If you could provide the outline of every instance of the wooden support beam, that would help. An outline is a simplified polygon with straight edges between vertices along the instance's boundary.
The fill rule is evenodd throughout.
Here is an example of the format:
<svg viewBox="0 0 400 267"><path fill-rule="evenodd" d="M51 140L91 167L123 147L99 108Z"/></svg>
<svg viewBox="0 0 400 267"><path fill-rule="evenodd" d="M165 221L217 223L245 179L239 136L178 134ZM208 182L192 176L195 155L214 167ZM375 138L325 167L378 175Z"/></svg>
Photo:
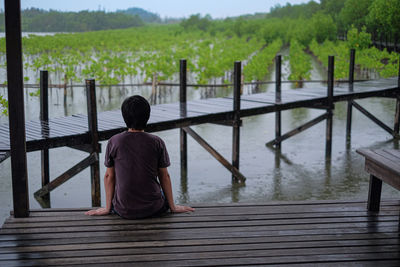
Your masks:
<svg viewBox="0 0 400 267"><path fill-rule="evenodd" d="M400 57L398 60L399 67L398 76L398 85L396 97L396 110L394 122L394 132L398 135L399 135L400 117Z"/></svg>
<svg viewBox="0 0 400 267"><path fill-rule="evenodd" d="M233 104L233 110L234 114L233 117L234 125L233 123L232 140L232 166L238 170L240 165L239 161L240 159L240 109L241 87L241 62L238 61L234 63L234 81ZM238 176L233 174L232 179L234 182L238 182Z"/></svg>
<svg viewBox="0 0 400 267"><path fill-rule="evenodd" d="M183 58L180 62L180 113L181 117L187 117L187 61ZM181 127L180 132L180 155L181 163L180 161L181 171L181 183L187 183L187 174L188 170L187 155L187 134Z"/></svg>
<svg viewBox="0 0 400 267"><path fill-rule="evenodd" d="M214 124L224 126L234 127L233 126L235 125L236 121L232 120L222 120L224 121L212 122L212 124ZM243 124L243 122L241 119L239 122L239 123L240 128Z"/></svg>
<svg viewBox="0 0 400 267"><path fill-rule="evenodd" d="M96 161L92 162L90 166L91 168L91 184L92 206L97 207L101 206L100 187L100 170L98 156L100 152L99 149L99 140L97 120L96 90L95 85L95 79L86 80L87 109L88 119L88 125L89 133L91 137L91 141L92 153L96 153Z"/></svg>
<svg viewBox="0 0 400 267"><path fill-rule="evenodd" d="M381 121L372 114L365 109L355 101L353 99L352 101L352 105L363 114L374 122L379 126L390 134L395 138L399 138L399 137L398 133L397 133L388 126Z"/></svg>
<svg viewBox="0 0 400 267"><path fill-rule="evenodd" d="M9 126L11 157L12 179L13 201L14 217L29 217L29 198L26 146L24 100L23 89L23 74L22 53L21 30L21 11L20 0L4 0L5 14L6 50L8 91Z"/></svg>
<svg viewBox="0 0 400 267"><path fill-rule="evenodd" d="M396 108L394 122L394 131L397 135L398 136L399 136L399 132L400 118L400 95L398 95L396 99Z"/></svg>
<svg viewBox="0 0 400 267"><path fill-rule="evenodd" d="M279 138L266 143L266 146L274 146L293 136L294 136L306 130L311 127L328 118L328 113L324 113L316 118L292 130L284 134Z"/></svg>
<svg viewBox="0 0 400 267"><path fill-rule="evenodd" d="M281 55L277 55L275 59L276 74L275 77L275 100L276 104L281 103ZM275 114L275 140L279 140L281 136L281 111L276 111ZM281 149L281 142L277 142L276 147L277 149Z"/></svg>
<svg viewBox="0 0 400 267"><path fill-rule="evenodd" d="M189 127L185 127L182 129L186 132L196 141L205 149L216 159L226 168L235 176L238 181L244 183L246 179L244 175L240 173L238 169L234 166L232 165L220 154L210 145L193 130Z"/></svg>
<svg viewBox="0 0 400 267"><path fill-rule="evenodd" d="M352 116L352 106L351 101L347 101L347 112L346 131L346 143L348 147L350 145L351 137ZM349 74L349 92L353 92L354 86L354 77L355 57L355 53L356 53L355 49L351 49L350 51L350 55Z"/></svg>
<svg viewBox="0 0 400 267"><path fill-rule="evenodd" d="M34 193L34 197L39 203L42 207L46 204L44 200L43 201L43 197L47 195L53 190L72 178L74 176L93 164L98 161L98 154L96 153L92 153L86 158L77 164L49 183L44 186L39 190Z"/></svg>
<svg viewBox="0 0 400 267"><path fill-rule="evenodd" d="M333 113L334 105L333 101L334 79L334 56L329 56L328 61L328 77L327 98L328 106L327 110L326 127L326 147L325 156L328 160L329 159L331 158L332 150L332 135L333 117Z"/></svg>
<svg viewBox="0 0 400 267"><path fill-rule="evenodd" d="M76 145L68 146L68 147L81 151L89 153L93 152L92 151L92 145L90 144L79 144L81 145ZM98 150L100 154L101 152L101 145L99 142L98 146Z"/></svg>
<svg viewBox="0 0 400 267"><path fill-rule="evenodd" d="M48 71L40 71L40 119L43 123L48 122L49 118L48 95ZM49 149L46 148L41 150L41 179L42 187L46 185L50 182L49 159ZM42 208L51 208L50 194L42 196L43 203ZM42 127L42 136L48 138L48 130Z"/></svg>

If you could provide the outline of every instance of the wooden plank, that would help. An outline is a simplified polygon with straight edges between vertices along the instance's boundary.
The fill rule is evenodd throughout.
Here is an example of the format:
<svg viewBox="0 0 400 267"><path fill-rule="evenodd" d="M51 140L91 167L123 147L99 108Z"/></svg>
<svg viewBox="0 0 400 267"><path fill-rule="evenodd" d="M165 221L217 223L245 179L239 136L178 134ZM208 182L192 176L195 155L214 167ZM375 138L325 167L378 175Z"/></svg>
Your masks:
<svg viewBox="0 0 400 267"><path fill-rule="evenodd" d="M135 247L119 247L118 250L108 248L92 249L83 248L78 251L44 251L28 253L9 254L0 254L0 261L10 260L33 259L67 258L88 256L89 257L102 256L133 255L162 254L212 252L232 252L236 253L241 251L270 250L271 252L276 251L278 256L285 248L295 252L305 252L312 249L315 253L329 253L333 252L337 253L341 252L345 254L343 249L349 249L351 246L351 252L371 252L373 249L375 253L386 249L386 252L393 251L399 247L399 240L394 239L390 240L374 240L374 245L371 245L370 240L357 240L314 242L282 242L278 244L273 243L269 243L264 238L264 242L252 243L245 243L239 244L231 243L213 244L211 239L206 243L195 245L190 245L176 244L175 246Z"/></svg>
<svg viewBox="0 0 400 267"><path fill-rule="evenodd" d="M126 242L115 239L114 242L82 243L59 245L48 245L30 246L8 247L0 248L0 257L5 254L23 253L52 252L75 250L113 249L132 248L156 248L163 247L186 246L217 245L252 244L260 244L271 245L276 248L283 247L292 248L297 247L318 245L320 247L342 246L345 245L349 246L353 243L355 245L389 245L398 244L400 240L395 236L390 237L379 233L362 233L358 234L343 234L311 235L263 236L245 237L247 236L237 237L215 238L205 238L197 239L191 238L182 240L176 239L171 239L151 241L147 240Z"/></svg>
<svg viewBox="0 0 400 267"><path fill-rule="evenodd" d="M88 217L82 213L74 216L40 217L32 217L27 220L18 218L7 218L2 228L28 228L43 227L51 225L55 226L80 225L91 224L95 225L118 224L130 224L133 222L126 220L118 220L121 218L114 216ZM310 214L296 213L274 214L256 214L246 215L246 219L250 221L255 220L300 219L325 218L334 218L338 219L345 218L354 218L372 216L366 211L351 211L347 212L312 213ZM177 222L181 223L185 222L209 222L232 221L237 221L243 219L243 215L227 215L223 216L218 215L190 216L176 216L170 215L162 218L143 219L139 223L172 223ZM379 213L379 216L386 219L390 216L397 216L399 211L386 211Z"/></svg>
<svg viewBox="0 0 400 267"><path fill-rule="evenodd" d="M225 265L227 260L232 264L236 265L244 259L248 262L260 264L256 259L262 259L262 263L290 263L322 262L338 261L369 260L398 259L398 246L381 246L383 247L341 248L290 249L250 250L235 251L234 255L231 251L214 251L183 253L165 253L153 254L131 255L128 254L115 256L111 254L93 257L79 257L46 259L37 259L33 261L36 265L90 264L88 263L115 263L126 262L131 264L134 263L155 262L155 258L159 263L168 264L168 261L174 261L180 266L187 266L190 261L190 266L194 266L200 260L204 260L203 264L207 263L213 265L219 258ZM7 265L27 266L32 264L32 260L25 260L7 261L2 262Z"/></svg>
<svg viewBox="0 0 400 267"><path fill-rule="evenodd" d="M161 244L165 241L196 240L238 238L264 238L276 243L285 241L294 242L301 240L307 241L324 239L333 240L332 235L342 239L357 238L373 239L380 238L384 239L396 237L398 232L397 225L383 226L378 227L374 226L369 227L351 227L316 229L303 229L259 230L257 229L240 232L241 228L228 229L222 232L220 227L217 231L205 231L194 236L189 228L185 230L179 229L169 229L167 236L165 230L117 231L86 232L31 234L23 235L21 240L19 235L1 236L0 249L5 252L19 247L42 246L68 246L72 245L108 243L127 242L161 242Z"/></svg>
<svg viewBox="0 0 400 267"><path fill-rule="evenodd" d="M186 229L192 227L198 227L202 228L213 227L223 227L226 223L226 227L235 226L257 226L289 224L295 227L299 224L324 224L329 223L333 224L338 223L349 223L372 222L396 222L398 219L398 214L388 216L383 216L378 218L372 217L341 217L335 218L327 217L305 218L277 219L263 218L262 216L244 221L239 218L225 218L221 219L209 217L201 219L202 218L194 217L198 220L175 220L170 221L167 217L160 221L134 222L135 227L139 227L138 229L156 229L161 229L165 227L169 229ZM5 223L2 228L14 232L18 232L18 230L30 231L28 230L37 228L38 233L49 231L53 227L59 228L70 227L79 231L79 227L91 227L92 231L97 231L96 226L127 226L131 227L134 223L124 220L86 220L81 218L81 220L53 222L21 223ZM6 231L1 234L7 234Z"/></svg>
<svg viewBox="0 0 400 267"><path fill-rule="evenodd" d="M387 169L387 171L391 172L396 175L400 175L400 168L398 162L395 160L388 160L387 157L383 156L379 154L373 150L365 149L358 149L357 152L362 155L366 157L366 159L367 159L383 169ZM377 176L381 179L384 179L378 174L374 174ZM397 183L393 185L392 186L398 187ZM385 180L384 181L388 183L389 181Z"/></svg>
<svg viewBox="0 0 400 267"><path fill-rule="evenodd" d="M8 234L27 234L50 233L61 233L66 232L70 233L79 232L91 232L114 231L125 231L171 229L179 229L179 230L192 228L193 235L198 234L202 235L204 231L219 231L223 228L229 227L230 230L235 229L242 231L255 230L284 230L295 229L299 230L314 229L339 228L352 227L372 227L373 225L390 226L398 224L398 220L393 218L384 219L362 218L355 219L353 218L347 221L342 218L340 222L334 219L323 218L314 220L306 219L298 219L299 222L294 221L274 220L261 220L233 222L213 222L213 224L206 222L176 224L138 224L120 225L116 224L91 226L93 225L76 226L54 227L27 228L19 229L13 229L7 228L1 229L1 235Z"/></svg>
<svg viewBox="0 0 400 267"><path fill-rule="evenodd" d="M222 204L219 207L207 205L193 205L196 209L196 215L237 215L266 214L281 214L292 213L296 214L321 212L326 213L338 211L345 212L365 211L365 201L358 201L354 202L350 201L337 201L337 203L329 201L310 201L310 205L303 201L291 203L287 202L274 202L270 204L250 204L240 205L236 203ZM88 207L84 209L62 209L40 210L32 210L30 216L31 217L43 217L76 216L83 213L90 208ZM400 203L396 200L390 201L385 200L382 204L386 210L399 210ZM185 215L176 214L173 216L191 216L191 214L183 214Z"/></svg>

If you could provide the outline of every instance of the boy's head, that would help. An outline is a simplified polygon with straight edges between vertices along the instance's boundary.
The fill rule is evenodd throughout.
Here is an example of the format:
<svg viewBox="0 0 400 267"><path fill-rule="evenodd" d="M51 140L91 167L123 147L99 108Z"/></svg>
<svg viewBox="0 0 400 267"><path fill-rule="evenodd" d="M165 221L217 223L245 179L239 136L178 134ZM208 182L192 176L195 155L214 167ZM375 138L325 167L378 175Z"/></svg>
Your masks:
<svg viewBox="0 0 400 267"><path fill-rule="evenodd" d="M127 127L132 129L141 130L145 129L150 116L150 106L147 100L141 96L135 95L125 99L121 107L122 115Z"/></svg>

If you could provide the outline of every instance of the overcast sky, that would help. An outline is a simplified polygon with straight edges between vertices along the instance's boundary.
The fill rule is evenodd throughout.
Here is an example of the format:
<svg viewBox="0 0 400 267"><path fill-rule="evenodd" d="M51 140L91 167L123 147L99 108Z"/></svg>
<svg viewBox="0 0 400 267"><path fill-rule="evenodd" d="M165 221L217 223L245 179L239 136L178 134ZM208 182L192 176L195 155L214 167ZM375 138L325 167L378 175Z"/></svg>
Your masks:
<svg viewBox="0 0 400 267"><path fill-rule="evenodd" d="M24 9L34 7L48 10L49 9L64 11L97 10L99 9L109 11L114 11L118 9L126 9L130 7L139 7L158 14L162 17L188 17L189 15L199 13L203 15L209 14L214 18L223 18L229 16L234 16L246 14L252 14L258 12L269 12L270 8L278 4L284 5L288 2L292 4L306 3L310 0L65 0L21 0L21 7ZM4 9L4 0L0 0L2 9Z"/></svg>

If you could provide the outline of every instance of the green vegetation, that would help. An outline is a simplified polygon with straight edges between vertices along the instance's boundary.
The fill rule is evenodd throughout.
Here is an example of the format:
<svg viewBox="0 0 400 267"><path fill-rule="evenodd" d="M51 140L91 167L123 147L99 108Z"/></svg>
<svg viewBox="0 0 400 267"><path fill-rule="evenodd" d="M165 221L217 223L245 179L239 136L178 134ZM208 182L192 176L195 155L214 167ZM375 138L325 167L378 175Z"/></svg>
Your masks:
<svg viewBox="0 0 400 267"><path fill-rule="evenodd" d="M311 64L311 59L309 55L304 52L304 47L295 39L293 39L290 43L290 51L289 56L291 73L288 78L289 80L300 81L305 80L309 80L311 76L310 72L312 67Z"/></svg>
<svg viewBox="0 0 400 267"><path fill-rule="evenodd" d="M0 114L7 116L8 114L8 102L1 94L0 96Z"/></svg>
<svg viewBox="0 0 400 267"><path fill-rule="evenodd" d="M23 28L27 31L75 31L75 34L57 34L53 36L32 36L23 39L25 82L36 83L41 69L48 69L53 80L81 83L87 78L95 78L98 83L105 85L124 83L128 80L138 82L149 82L155 77L160 81L176 81L177 77L179 59L188 59L188 69L191 74L190 79L199 84L230 82L233 62L238 60L243 61L243 73L245 82L264 80L276 54L284 47L289 47L290 52L288 57L291 73L288 79L298 81L310 79L311 62L310 55L315 56L326 68L329 55L335 55L335 79L344 79L348 78L349 48L357 49L356 61L357 69L365 73L376 72L382 77L396 76L399 64L399 55L371 47L373 39L387 38L392 41L400 38L400 0L321 0L320 4L314 1L299 5L276 6L267 14L215 20L208 16L193 15L175 24L167 25L160 25L158 16L141 10L131 9L114 13L81 11L77 13L69 12L46 11L35 9L25 10L23 14ZM5 54L5 39L0 38L0 56ZM5 98L1 97L1 107L6 107ZM153 24L144 26L141 18ZM345 37L346 41L339 41L338 36ZM126 29L104 30L101 29L128 28ZM2 61L0 65L4 68L6 63Z"/></svg>
<svg viewBox="0 0 400 267"><path fill-rule="evenodd" d="M248 63L244 66L243 71L244 77L246 82L259 81L263 81L269 72L269 67L273 64L273 60L275 56L280 50L282 46L282 42L280 39L276 39L275 41L254 55Z"/></svg>

